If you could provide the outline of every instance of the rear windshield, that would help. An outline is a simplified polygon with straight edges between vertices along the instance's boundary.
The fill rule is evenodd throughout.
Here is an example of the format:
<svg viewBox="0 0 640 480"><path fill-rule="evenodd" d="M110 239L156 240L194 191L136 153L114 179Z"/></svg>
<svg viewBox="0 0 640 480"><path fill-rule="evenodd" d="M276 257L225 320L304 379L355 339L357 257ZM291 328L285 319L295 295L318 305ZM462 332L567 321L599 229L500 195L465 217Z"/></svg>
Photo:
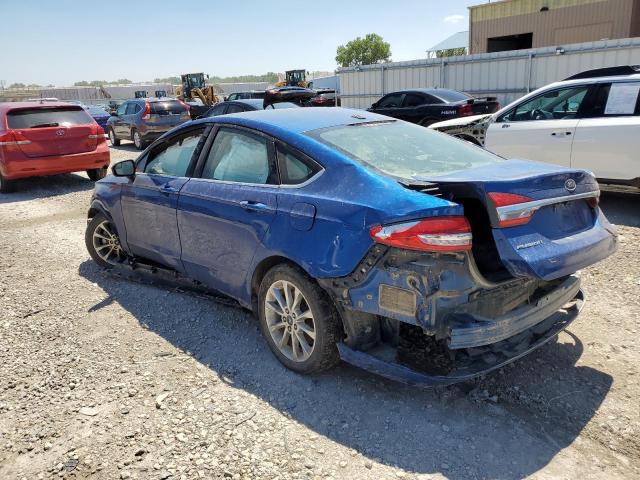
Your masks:
<svg viewBox="0 0 640 480"><path fill-rule="evenodd" d="M172 101L154 102L150 103L151 107L151 113L156 114L164 115L173 114L179 114L183 113L187 109L179 101L175 100L176 101Z"/></svg>
<svg viewBox="0 0 640 480"><path fill-rule="evenodd" d="M473 97L465 93L452 90L447 90L441 89L443 90L436 90L431 93L437 97L446 102L455 102L464 101L468 100Z"/></svg>
<svg viewBox="0 0 640 480"><path fill-rule="evenodd" d="M412 123L392 120L331 127L307 132L308 135L329 146L336 148L355 160L374 170L397 178L410 179L417 179L447 174L456 171L464 170L500 161L502 158L466 142Z"/></svg>
<svg viewBox="0 0 640 480"><path fill-rule="evenodd" d="M94 121L88 113L80 107L51 107L37 108L31 108L15 110L7 112L8 127L14 129L40 128L62 126L84 125L94 123Z"/></svg>

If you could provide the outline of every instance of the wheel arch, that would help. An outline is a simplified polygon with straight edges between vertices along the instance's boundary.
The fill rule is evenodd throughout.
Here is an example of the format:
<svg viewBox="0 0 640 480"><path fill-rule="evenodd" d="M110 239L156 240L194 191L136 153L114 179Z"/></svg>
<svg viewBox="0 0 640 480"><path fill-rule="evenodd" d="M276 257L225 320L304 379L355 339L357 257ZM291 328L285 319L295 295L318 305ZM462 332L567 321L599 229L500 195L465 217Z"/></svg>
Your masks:
<svg viewBox="0 0 640 480"><path fill-rule="evenodd" d="M111 220L113 219L108 210L99 200L94 200L91 204L88 212L87 217L89 221L94 218L97 214L101 213Z"/></svg>
<svg viewBox="0 0 640 480"><path fill-rule="evenodd" d="M273 255L264 258L257 264L253 271L250 286L250 298L252 311L257 313L258 309L258 291L263 278L269 270L278 265L285 264L289 265L304 272L308 277L315 281L306 270L301 267L300 265L288 258L280 255Z"/></svg>

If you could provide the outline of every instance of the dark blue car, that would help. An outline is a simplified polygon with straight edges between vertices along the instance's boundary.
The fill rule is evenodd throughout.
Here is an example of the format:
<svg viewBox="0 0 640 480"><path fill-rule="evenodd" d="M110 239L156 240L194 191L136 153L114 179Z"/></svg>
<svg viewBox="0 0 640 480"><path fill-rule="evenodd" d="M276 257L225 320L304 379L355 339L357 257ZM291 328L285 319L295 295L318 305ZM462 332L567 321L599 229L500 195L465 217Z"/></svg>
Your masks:
<svg viewBox="0 0 640 480"><path fill-rule="evenodd" d="M96 106L88 105L83 107L98 124L102 127L105 132L107 131L107 121L111 115L104 108Z"/></svg>
<svg viewBox="0 0 640 480"><path fill-rule="evenodd" d="M617 235L598 207L599 187L589 172L527 161L505 160L468 143L413 124L358 110L328 108L257 111L208 118L184 124L159 138L135 160L115 164L112 175L97 183L89 212L86 245L93 259L102 267L163 272L228 295L256 314L269 346L282 363L297 372L310 373L333 366L341 359L376 373L413 384L430 385L462 381L512 362L553 338L575 318L584 301L576 271L609 256L616 249Z"/></svg>

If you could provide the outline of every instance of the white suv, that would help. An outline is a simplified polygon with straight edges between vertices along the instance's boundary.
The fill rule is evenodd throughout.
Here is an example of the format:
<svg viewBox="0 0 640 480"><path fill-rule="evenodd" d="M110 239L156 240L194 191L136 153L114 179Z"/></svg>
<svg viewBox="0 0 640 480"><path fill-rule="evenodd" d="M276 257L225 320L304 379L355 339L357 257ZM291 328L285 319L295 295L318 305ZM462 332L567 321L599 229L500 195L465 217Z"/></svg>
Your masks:
<svg viewBox="0 0 640 480"><path fill-rule="evenodd" d="M461 118L433 124L429 127L476 143L506 158L524 158L592 171L602 183L640 188L640 67L623 66L587 71L541 88L519 99L491 115Z"/></svg>

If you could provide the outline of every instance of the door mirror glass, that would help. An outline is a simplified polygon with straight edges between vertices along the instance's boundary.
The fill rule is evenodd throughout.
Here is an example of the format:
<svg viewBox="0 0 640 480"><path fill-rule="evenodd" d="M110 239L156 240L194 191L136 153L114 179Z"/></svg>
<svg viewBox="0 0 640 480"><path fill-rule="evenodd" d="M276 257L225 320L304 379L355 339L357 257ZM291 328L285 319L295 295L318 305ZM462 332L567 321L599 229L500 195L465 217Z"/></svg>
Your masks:
<svg viewBox="0 0 640 480"><path fill-rule="evenodd" d="M115 164L112 168L112 172L114 176L123 177L129 177L135 175L135 164L133 160L125 160Z"/></svg>

